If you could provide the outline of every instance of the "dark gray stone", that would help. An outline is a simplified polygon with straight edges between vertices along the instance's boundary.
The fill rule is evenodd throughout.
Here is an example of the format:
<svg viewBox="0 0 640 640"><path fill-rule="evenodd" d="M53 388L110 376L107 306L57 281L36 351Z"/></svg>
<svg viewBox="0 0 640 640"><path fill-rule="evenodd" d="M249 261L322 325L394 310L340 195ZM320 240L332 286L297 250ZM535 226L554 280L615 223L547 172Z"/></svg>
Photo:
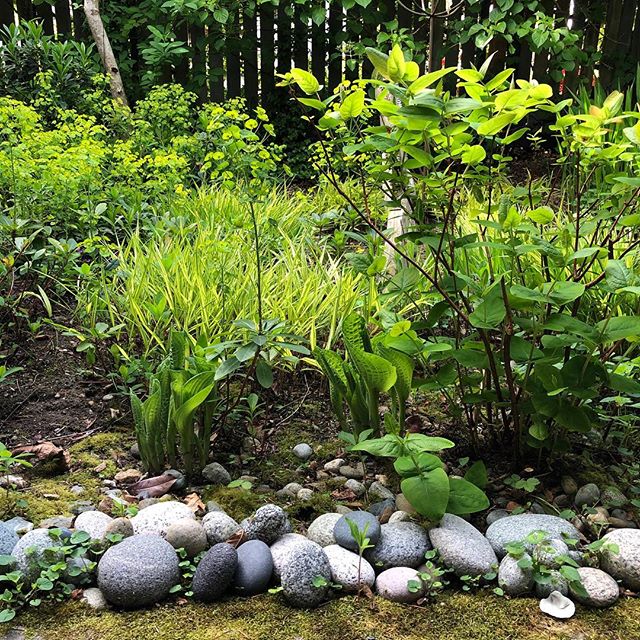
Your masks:
<svg viewBox="0 0 640 640"><path fill-rule="evenodd" d="M600 500L601 492L597 485L593 483L589 483L579 488L575 496L574 501L575 506L580 508L586 506L593 506Z"/></svg>
<svg viewBox="0 0 640 640"><path fill-rule="evenodd" d="M530 592L534 586L533 569L531 568L522 569L518 564L519 559L508 555L500 562L498 573L498 584L508 596L518 596ZM529 558L528 554L524 555Z"/></svg>
<svg viewBox="0 0 640 640"><path fill-rule="evenodd" d="M195 599L205 602L212 602L221 598L233 584L238 564L238 554L235 548L229 544L224 542L215 545L205 554L198 565L193 579L192 590Z"/></svg>
<svg viewBox="0 0 640 640"><path fill-rule="evenodd" d="M231 476L227 470L220 464L216 462L206 465L202 471L203 478L208 482L215 485L228 485L231 481Z"/></svg>
<svg viewBox="0 0 640 640"><path fill-rule="evenodd" d="M487 514L486 519L486 525L489 526L498 520L510 516L509 512L505 509L495 509Z"/></svg>
<svg viewBox="0 0 640 640"><path fill-rule="evenodd" d="M377 572L394 567L406 567L415 568L425 561L425 553L432 548L427 532L418 524L410 522L402 522L382 525L380 539L374 548L366 551L365 556Z"/></svg>
<svg viewBox="0 0 640 640"><path fill-rule="evenodd" d="M358 544L352 535L348 520L355 524L360 532L366 532L366 537L370 538L370 543L375 545L380 538L381 532L381 526L376 516L370 512L364 511L353 511L341 517L334 526L333 535L336 543L343 547L353 551L358 551Z"/></svg>
<svg viewBox="0 0 640 640"><path fill-rule="evenodd" d="M580 534L572 524L557 516L533 514L519 514L500 519L489 526L486 532L486 536L498 557L502 559L506 554L505 545L511 542L521 542L530 534L536 531L545 531L550 539L561 539L565 535L573 539L580 539Z"/></svg>
<svg viewBox="0 0 640 640"><path fill-rule="evenodd" d="M245 531L247 538L251 540L255 539L263 541L268 545L272 544L283 535L292 531L291 525L285 511L279 506L272 504L268 504L259 508L252 517L244 520L240 523L240 527Z"/></svg>
<svg viewBox="0 0 640 640"><path fill-rule="evenodd" d="M329 590L328 584L332 576L330 563L322 547L310 541L293 545L288 559L281 570L281 582L286 600L293 606L301 608L313 608L322 603L327 597ZM323 579L327 584L317 586L314 582L319 578Z"/></svg>
<svg viewBox="0 0 640 640"><path fill-rule="evenodd" d="M19 539L15 532L4 523L0 522L0 555L10 555L13 549L18 542Z"/></svg>
<svg viewBox="0 0 640 640"><path fill-rule="evenodd" d="M562 595L567 596L569 592L569 585L567 580L561 575L559 571L554 570L550 572L550 582L545 584L539 583L535 583L535 592L538 598L546 598L554 591L559 591Z"/></svg>
<svg viewBox="0 0 640 640"><path fill-rule="evenodd" d="M374 503L369 506L368 511L377 517L380 517L383 513L389 511L394 512L396 508L395 499L388 499Z"/></svg>
<svg viewBox="0 0 640 640"><path fill-rule="evenodd" d="M260 540L248 540L237 549L238 563L234 578L234 589L240 595L249 596L264 592L268 587L273 571L273 561L269 546Z"/></svg>
<svg viewBox="0 0 640 640"><path fill-rule="evenodd" d="M429 535L431 543L445 565L453 570L457 576L469 575L474 576L483 575L493 570L498 565L498 559L489 542L478 529L463 519L453 514L445 514L437 527L430 530Z"/></svg>
<svg viewBox="0 0 640 640"><path fill-rule="evenodd" d="M169 593L171 588L180 581L179 561L176 552L168 542L156 534L139 534L128 538L108 549L99 561L98 568L98 586L108 601L116 606L129 609L143 607L163 600Z"/></svg>

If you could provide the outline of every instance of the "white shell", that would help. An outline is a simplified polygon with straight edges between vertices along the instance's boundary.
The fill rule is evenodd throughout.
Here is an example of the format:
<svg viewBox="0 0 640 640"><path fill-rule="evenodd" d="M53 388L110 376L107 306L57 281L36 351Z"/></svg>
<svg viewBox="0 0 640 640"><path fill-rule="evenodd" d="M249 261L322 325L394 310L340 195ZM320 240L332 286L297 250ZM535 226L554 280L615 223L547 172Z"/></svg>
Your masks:
<svg viewBox="0 0 640 640"><path fill-rule="evenodd" d="M554 591L546 598L541 600L539 605L541 611L553 617L560 619L567 619L572 617L575 613L575 604L568 598L563 595L558 591Z"/></svg>

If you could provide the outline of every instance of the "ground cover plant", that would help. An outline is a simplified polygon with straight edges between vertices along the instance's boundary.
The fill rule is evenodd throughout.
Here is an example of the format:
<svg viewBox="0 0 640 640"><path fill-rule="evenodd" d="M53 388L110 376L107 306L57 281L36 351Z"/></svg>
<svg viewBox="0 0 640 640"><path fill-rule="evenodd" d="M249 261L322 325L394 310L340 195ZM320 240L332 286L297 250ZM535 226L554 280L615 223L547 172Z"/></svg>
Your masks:
<svg viewBox="0 0 640 640"><path fill-rule="evenodd" d="M101 71L102 50L49 36L34 22L3 30L0 66L0 577L0 621L52 640L84 627L105 640L131 623L131 633L204 638L226 633L254 638L283 637L282 622L292 615L298 632L320 637L468 637L634 637L638 621L632 596L640 591L638 410L640 125L637 87L558 88L495 62L515 53L517 34L537 53L549 52L553 80L598 61L574 46L582 36L541 7L498 4L487 17L471 3L445 17L460 30L455 44L503 42L476 64L432 64L433 53L393 22L349 45L350 76L328 91L316 66L279 68L277 100L290 102L307 142L303 156L284 147L265 108L239 98L213 102L169 79L196 42L173 31L185 27L183 11L206 27L210 10L167 3L171 22L154 27L144 50L144 81L122 100ZM126 33L135 33L143 16L107 13L107 28L129 16ZM318 27L324 21L317 8L298 10ZM218 6L216 22L231 29L235 19ZM304 164L304 183L297 182L288 159ZM121 61L125 82L141 73Z"/></svg>

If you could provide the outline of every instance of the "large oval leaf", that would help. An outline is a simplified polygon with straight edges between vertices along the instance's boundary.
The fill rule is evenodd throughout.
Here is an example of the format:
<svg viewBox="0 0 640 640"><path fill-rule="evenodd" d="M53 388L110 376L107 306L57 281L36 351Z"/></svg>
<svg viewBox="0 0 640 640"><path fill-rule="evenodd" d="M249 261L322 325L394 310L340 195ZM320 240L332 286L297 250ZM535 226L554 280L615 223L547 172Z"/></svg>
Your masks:
<svg viewBox="0 0 640 640"><path fill-rule="evenodd" d="M440 468L427 473L412 477L406 478L401 482L401 489L404 495L417 512L433 521L439 521L444 514L449 500L449 479L444 469Z"/></svg>
<svg viewBox="0 0 640 640"><path fill-rule="evenodd" d="M489 500L483 491L475 485L468 481L462 478L448 477L450 491L446 511L458 515L463 515L480 511L487 509L490 505Z"/></svg>

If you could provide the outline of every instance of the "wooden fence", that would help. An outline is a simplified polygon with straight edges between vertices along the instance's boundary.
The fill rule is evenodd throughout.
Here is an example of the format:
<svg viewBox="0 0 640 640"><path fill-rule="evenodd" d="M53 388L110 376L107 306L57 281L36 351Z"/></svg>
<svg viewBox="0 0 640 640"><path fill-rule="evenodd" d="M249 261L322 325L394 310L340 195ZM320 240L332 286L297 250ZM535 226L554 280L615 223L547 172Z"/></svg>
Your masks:
<svg viewBox="0 0 640 640"><path fill-rule="evenodd" d="M232 30L212 20L203 25L179 22L174 25L176 38L190 46L190 55L164 72L162 79L176 81L199 93L200 97L218 100L243 94L252 103L273 93L277 79L276 73L286 73L292 65L310 69L330 90L345 78L355 78L362 71L350 49L341 45L341 41L368 43L374 38L381 22L396 19L399 29L405 29L428 50L430 42L433 52L422 65L434 69L442 64L467 66L482 63L490 53L494 53L493 70L497 71L507 65L516 67L518 77L549 81L553 62L555 67L552 83L559 85L557 61L553 61L548 53L534 54L526 44L517 43L515 54L509 54L504 41L495 39L483 48L478 48L473 40L463 45L452 45L451 33L459 16L426 18L412 12L410 0L374 0L366 9L357 5L346 11L340 2L326 0L325 4L326 18L321 24L300 20L302 9L299 3L281 0L277 5L261 4L254 13L234 16ZM595 68L579 67L567 73L566 83L591 82L595 71L605 84L612 85L631 74L640 60L640 0L548 0L547 13L567 20L572 29L583 32L578 46L586 50L599 52L601 58ZM46 33L87 41L89 37L82 10L76 0L57 0L52 3L35 4L26 0L0 0L0 25L14 23L20 19L41 19ZM145 70L140 43L149 35L145 28L140 27L123 41L118 39L118 33L110 30L116 53L120 60L127 59L125 79L135 87ZM478 20L486 19L492 7L491 0L479 0L481 7ZM103 0L102 9L108 23L110 5L117 5L119 0ZM432 0L431 5L437 12L444 12L446 0Z"/></svg>

